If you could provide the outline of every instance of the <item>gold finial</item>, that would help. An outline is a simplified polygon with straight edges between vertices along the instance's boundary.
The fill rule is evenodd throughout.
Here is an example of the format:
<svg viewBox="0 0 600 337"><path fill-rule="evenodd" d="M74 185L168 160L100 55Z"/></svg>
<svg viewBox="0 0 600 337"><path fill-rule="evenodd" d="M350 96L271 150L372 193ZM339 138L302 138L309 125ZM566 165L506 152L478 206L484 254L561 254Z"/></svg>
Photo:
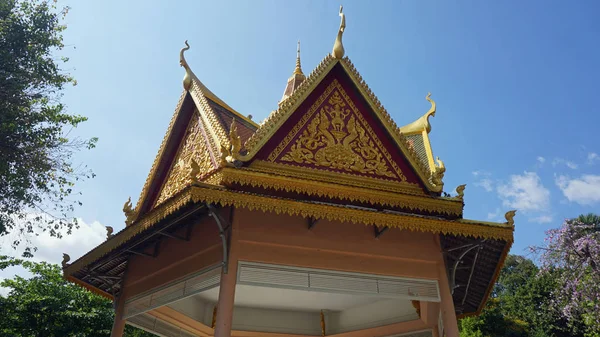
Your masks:
<svg viewBox="0 0 600 337"><path fill-rule="evenodd" d="M63 259L61 263L62 265L63 270L65 268L69 265L68 263L70 260L70 256L68 254L64 253L63 254Z"/></svg>
<svg viewBox="0 0 600 337"><path fill-rule="evenodd" d="M432 180L433 184L437 186L441 186L443 185L443 181L442 180L444 176L445 170L446 170L443 161L441 161L439 157L436 157L437 163L435 169L435 170L432 174Z"/></svg>
<svg viewBox="0 0 600 337"><path fill-rule="evenodd" d="M320 315L320 320L322 336L324 336L326 335L326 331L325 318L323 310L321 310Z"/></svg>
<svg viewBox="0 0 600 337"><path fill-rule="evenodd" d="M294 72L294 74L304 75L301 68L300 51L300 42L298 39L297 46L297 51L296 66Z"/></svg>
<svg viewBox="0 0 600 337"><path fill-rule="evenodd" d="M340 26L338 32L334 45L332 53L332 56L337 59L341 59L344 57L345 51L342 42L342 36L346 26L345 19L345 15L343 12L343 6L340 6L339 15L341 18Z"/></svg>
<svg viewBox="0 0 600 337"><path fill-rule="evenodd" d="M424 129L428 134L431 130L431 125L428 120L430 116L435 116L436 110L436 105L435 101L431 97L431 93L428 93L425 99L431 103L431 107L425 114L415 121L411 123L400 128L402 133L407 134L415 132L422 132Z"/></svg>
<svg viewBox="0 0 600 337"><path fill-rule="evenodd" d="M109 239L114 235L112 234L114 230L113 227L109 226L106 226L107 239Z"/></svg>
<svg viewBox="0 0 600 337"><path fill-rule="evenodd" d="M185 59L184 52L190 49L190 47L187 40L185 42L186 47L182 48L180 52L180 66L184 67L186 71L183 81L183 86L185 90L190 90L192 83L192 79L191 70L188 64Z"/></svg>
<svg viewBox="0 0 600 337"><path fill-rule="evenodd" d="M510 210L512 211L508 211L505 215L505 219L507 220L507 224L513 227L514 227L514 217L516 214L516 210Z"/></svg>
<svg viewBox="0 0 600 337"><path fill-rule="evenodd" d="M129 197L127 201L125 203L123 207L123 211L126 217L126 221L125 222L126 226L129 226L132 222L133 224L133 218L135 214L134 210L133 209L131 201L131 197Z"/></svg>
<svg viewBox="0 0 600 337"><path fill-rule="evenodd" d="M467 184L461 184L463 185L459 185L456 189L457 194L456 199L463 200L464 196L464 192L466 185Z"/></svg>

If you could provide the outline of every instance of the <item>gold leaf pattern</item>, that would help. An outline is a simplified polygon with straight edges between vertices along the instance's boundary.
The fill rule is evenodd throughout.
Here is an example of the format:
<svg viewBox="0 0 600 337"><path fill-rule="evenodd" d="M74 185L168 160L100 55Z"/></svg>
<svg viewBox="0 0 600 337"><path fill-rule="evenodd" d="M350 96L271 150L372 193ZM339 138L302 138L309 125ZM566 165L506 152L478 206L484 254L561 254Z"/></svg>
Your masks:
<svg viewBox="0 0 600 337"><path fill-rule="evenodd" d="M207 145L202 133L199 117L195 112L188 126L185 137L174 161L168 177L155 203L155 207L163 202L184 188L196 179L214 169ZM189 176L193 171L197 175L194 177ZM195 169L191 170L192 166Z"/></svg>
<svg viewBox="0 0 600 337"><path fill-rule="evenodd" d="M334 80L284 139L269 156L269 160L273 161L278 156L301 129L306 125L305 129L288 150L280 159L281 161L305 164L348 172L373 175L389 178L396 178L406 183L406 177L379 140L360 112L350 99L337 80ZM326 101L325 105L321 106Z"/></svg>

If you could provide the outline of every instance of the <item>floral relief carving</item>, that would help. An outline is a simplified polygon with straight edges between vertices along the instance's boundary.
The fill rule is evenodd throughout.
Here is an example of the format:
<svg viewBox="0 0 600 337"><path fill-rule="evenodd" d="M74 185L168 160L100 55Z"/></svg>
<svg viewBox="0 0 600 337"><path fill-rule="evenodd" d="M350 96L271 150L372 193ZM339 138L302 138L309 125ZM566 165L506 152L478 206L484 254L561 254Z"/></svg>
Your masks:
<svg viewBox="0 0 600 337"><path fill-rule="evenodd" d="M198 114L194 114L186 132L185 137L172 166L167 179L156 202L155 206L159 205L191 183L214 168L205 139L204 139Z"/></svg>
<svg viewBox="0 0 600 337"><path fill-rule="evenodd" d="M284 161L330 168L354 173L371 174L391 178L399 178L405 182L406 179L398 167L395 172L391 169L381 149L377 146L373 132L353 107L348 105L338 90L334 90L326 103L308 124L306 128L286 153L279 159Z"/></svg>

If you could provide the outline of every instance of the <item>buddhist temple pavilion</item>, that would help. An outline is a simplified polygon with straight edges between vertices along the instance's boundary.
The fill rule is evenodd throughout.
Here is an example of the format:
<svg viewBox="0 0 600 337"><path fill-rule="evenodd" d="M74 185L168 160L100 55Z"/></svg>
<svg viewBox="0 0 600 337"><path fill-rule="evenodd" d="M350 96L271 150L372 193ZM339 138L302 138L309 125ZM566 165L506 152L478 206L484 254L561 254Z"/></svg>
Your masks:
<svg viewBox="0 0 600 337"><path fill-rule="evenodd" d="M333 49L308 76L301 69L300 54L277 108L260 125L237 111L208 89L193 72L184 55L189 45L181 50L180 62L185 71L183 92L135 208L129 199L124 206L126 228L115 234L107 227L107 240L71 264L66 253L63 264L65 278L114 301L116 315L111 336L121 336L127 323L161 336L274 337L314 336L361 337L422 336L458 336L457 318L478 314L485 305L513 240L514 211L507 212L505 224L463 219L465 184L447 194L443 182L445 167L441 159L434 157L429 137L431 129L429 118L436 114L436 102L428 95L424 114L415 113L416 121L399 128L345 54L341 38L347 24L340 8L341 23Z"/></svg>

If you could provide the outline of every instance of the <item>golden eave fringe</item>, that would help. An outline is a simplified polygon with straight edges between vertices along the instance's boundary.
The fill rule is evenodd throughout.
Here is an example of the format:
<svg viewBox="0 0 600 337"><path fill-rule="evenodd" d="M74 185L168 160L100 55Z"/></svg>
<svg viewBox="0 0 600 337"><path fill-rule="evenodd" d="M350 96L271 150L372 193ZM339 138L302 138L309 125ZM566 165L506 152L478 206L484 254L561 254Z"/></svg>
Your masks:
<svg viewBox="0 0 600 337"><path fill-rule="evenodd" d="M279 191L303 193L320 197L325 197L396 207L400 207L415 211L425 211L458 216L462 216L463 210L463 204L461 200L455 199L430 197L393 193L351 186L314 181L274 175L245 169L232 169L224 168L219 174L221 184L236 183L245 186L268 188Z"/></svg>
<svg viewBox="0 0 600 337"><path fill-rule="evenodd" d="M205 184L201 186L190 186L146 215L138 221L120 232L64 269L65 275L70 275L114 250L137 234L147 229L190 202L198 203L203 202L249 209L308 218L391 227L415 231L468 236L487 239L496 239L509 242L513 242L513 227L506 224L496 223L480 223L458 220L454 221L430 217L416 216L397 213L374 211L320 203L313 203L233 191Z"/></svg>

